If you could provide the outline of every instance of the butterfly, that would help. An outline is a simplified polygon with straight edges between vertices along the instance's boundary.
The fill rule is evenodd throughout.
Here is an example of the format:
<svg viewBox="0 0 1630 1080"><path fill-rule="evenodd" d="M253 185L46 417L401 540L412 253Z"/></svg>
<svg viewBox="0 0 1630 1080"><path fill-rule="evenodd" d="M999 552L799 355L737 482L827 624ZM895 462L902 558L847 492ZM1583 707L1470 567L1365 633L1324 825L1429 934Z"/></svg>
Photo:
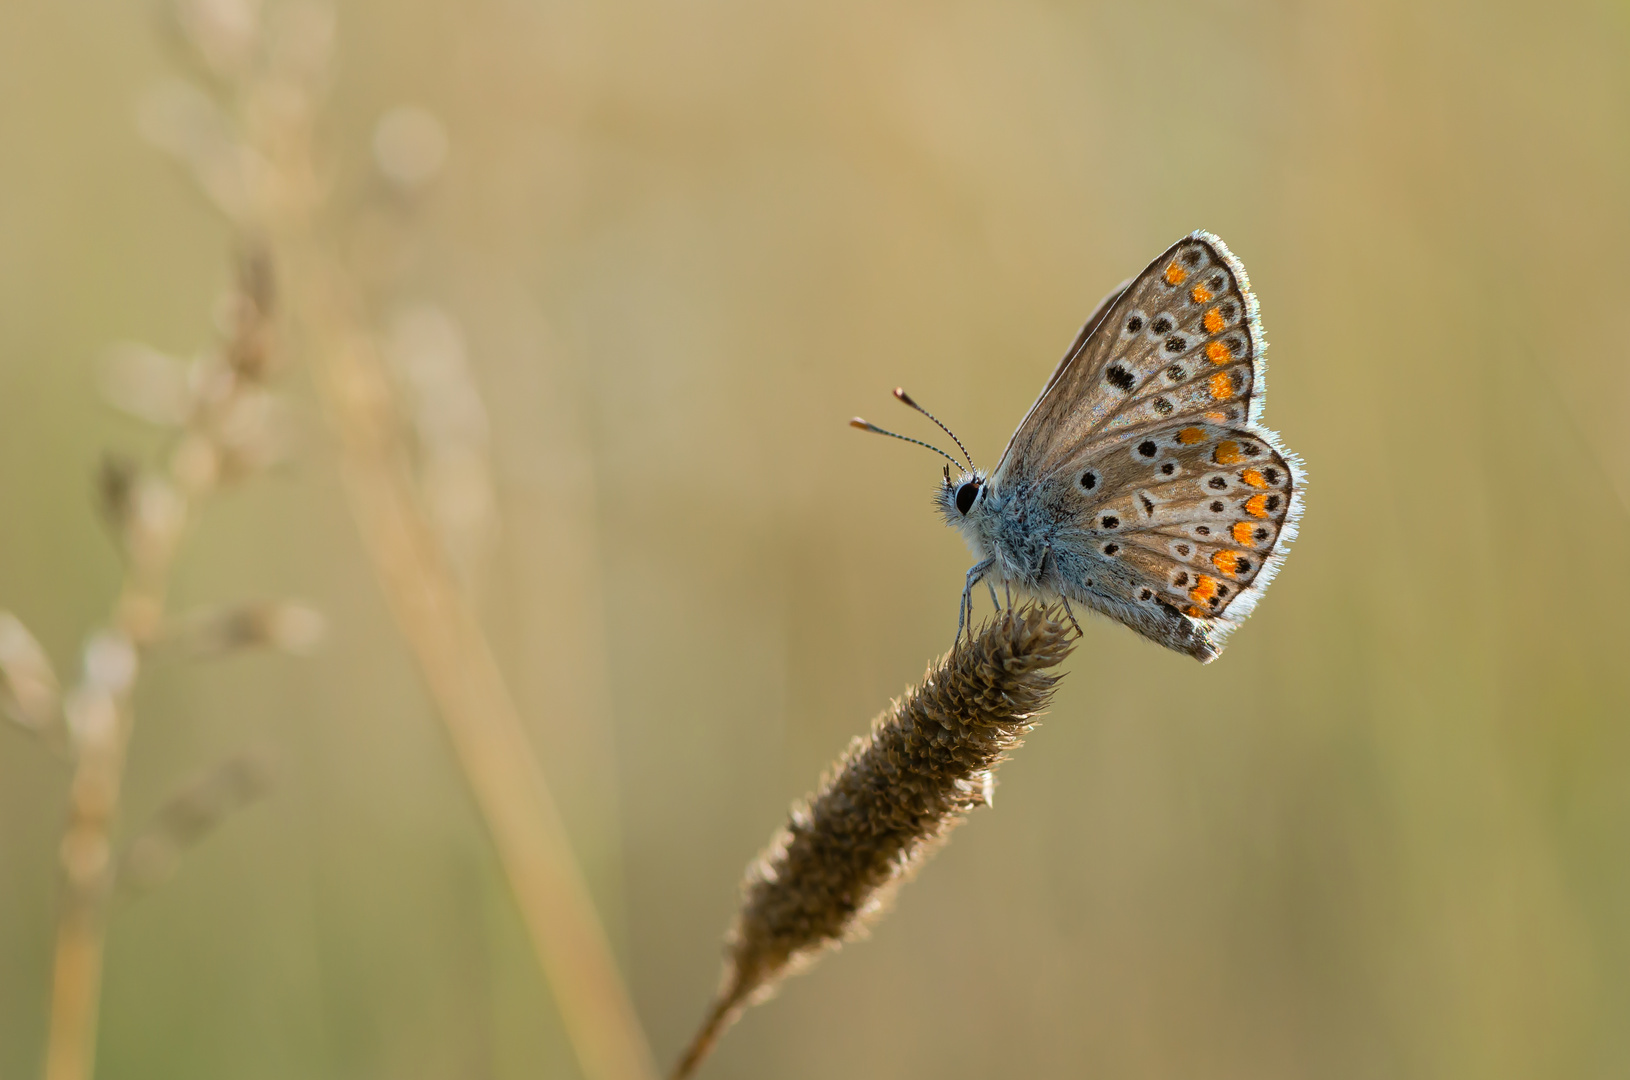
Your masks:
<svg viewBox="0 0 1630 1080"><path fill-rule="evenodd" d="M1305 473L1300 459L1260 422L1265 393L1264 340L1256 301L1243 265L1216 235L1198 230L1176 243L1098 304L1013 435L996 467L988 474L976 468L959 438L900 389L894 395L938 424L961 450L968 466L937 447L854 419L856 427L926 446L951 461L933 501L947 523L960 531L977 560L967 573L958 611L958 639L971 620L973 591L983 581L999 609L995 585L1038 597L1061 600L1074 623L1074 600L1169 648L1207 663L1218 656L1278 572L1300 521Z"/></svg>

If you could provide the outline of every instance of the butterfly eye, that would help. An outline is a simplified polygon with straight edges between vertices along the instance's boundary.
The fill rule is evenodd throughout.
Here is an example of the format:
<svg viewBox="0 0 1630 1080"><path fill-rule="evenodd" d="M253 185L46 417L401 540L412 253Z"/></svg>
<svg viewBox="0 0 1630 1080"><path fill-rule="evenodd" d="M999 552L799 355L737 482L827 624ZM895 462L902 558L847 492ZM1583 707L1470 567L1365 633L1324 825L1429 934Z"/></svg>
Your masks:
<svg viewBox="0 0 1630 1080"><path fill-rule="evenodd" d="M961 485L956 494L956 504L959 512L965 516L971 508L978 493L979 485L977 481L970 481Z"/></svg>

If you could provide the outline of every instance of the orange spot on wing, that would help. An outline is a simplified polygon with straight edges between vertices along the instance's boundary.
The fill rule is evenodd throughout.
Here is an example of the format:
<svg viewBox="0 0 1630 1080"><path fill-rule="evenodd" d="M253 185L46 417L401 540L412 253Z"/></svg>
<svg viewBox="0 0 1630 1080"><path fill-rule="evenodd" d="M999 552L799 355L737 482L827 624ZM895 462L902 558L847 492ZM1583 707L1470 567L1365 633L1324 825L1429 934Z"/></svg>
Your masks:
<svg viewBox="0 0 1630 1080"><path fill-rule="evenodd" d="M1219 411L1211 411L1204 414L1207 419L1220 424L1228 420L1227 415Z"/></svg>
<svg viewBox="0 0 1630 1080"><path fill-rule="evenodd" d="M1267 482L1260 471L1254 468L1249 468L1242 474L1241 479L1247 484L1253 487L1262 488L1269 486Z"/></svg>
<svg viewBox="0 0 1630 1080"><path fill-rule="evenodd" d="M1186 609L1185 614L1197 618L1205 617L1207 613L1198 607L1191 605Z"/></svg>
<svg viewBox="0 0 1630 1080"><path fill-rule="evenodd" d="M1234 358L1232 352L1227 344L1221 341L1212 341L1206 347L1206 354L1208 359L1215 364L1225 364Z"/></svg>
<svg viewBox="0 0 1630 1080"><path fill-rule="evenodd" d="M1174 260L1164 272L1164 278L1168 284L1175 286L1179 285L1187 278L1187 272Z"/></svg>
<svg viewBox="0 0 1630 1080"><path fill-rule="evenodd" d="M1181 430L1176 437L1178 444L1189 445L1202 441L1205 437L1203 429L1196 427L1188 427Z"/></svg>
<svg viewBox="0 0 1630 1080"><path fill-rule="evenodd" d="M1269 496L1265 494L1259 494L1247 500L1245 507L1246 511L1257 518L1267 518L1269 514L1266 503Z"/></svg>
<svg viewBox="0 0 1630 1080"><path fill-rule="evenodd" d="M1209 389L1212 397L1216 400L1225 400L1233 396L1234 390L1230 376L1228 372L1218 372L1212 376L1209 382Z"/></svg>
<svg viewBox="0 0 1630 1080"><path fill-rule="evenodd" d="M1207 302L1212 298L1212 294L1202 285L1197 285L1191 291L1191 298L1195 304L1203 304Z"/></svg>
<svg viewBox="0 0 1630 1080"><path fill-rule="evenodd" d="M1250 522L1240 521L1231 526L1231 534L1236 543L1246 546L1255 546L1253 540L1253 527Z"/></svg>
<svg viewBox="0 0 1630 1080"><path fill-rule="evenodd" d="M1222 550L1215 553L1212 557L1213 564L1224 573L1230 576L1236 576L1238 571L1238 555L1230 550Z"/></svg>
<svg viewBox="0 0 1630 1080"><path fill-rule="evenodd" d="M1225 326L1225 321L1218 308L1213 308L1204 315L1203 324L1207 332L1214 334L1220 332ZM1196 293L1203 291L1197 288ZM1200 300L1196 302L1205 302Z"/></svg>
<svg viewBox="0 0 1630 1080"><path fill-rule="evenodd" d="M1219 443L1214 453L1214 460L1217 464L1226 465L1238 464L1243 458L1239 444L1231 439Z"/></svg>
<svg viewBox="0 0 1630 1080"><path fill-rule="evenodd" d="M1196 586L1188 592L1190 597L1196 604L1207 603L1217 596L1218 586L1217 580L1207 575L1199 575Z"/></svg>

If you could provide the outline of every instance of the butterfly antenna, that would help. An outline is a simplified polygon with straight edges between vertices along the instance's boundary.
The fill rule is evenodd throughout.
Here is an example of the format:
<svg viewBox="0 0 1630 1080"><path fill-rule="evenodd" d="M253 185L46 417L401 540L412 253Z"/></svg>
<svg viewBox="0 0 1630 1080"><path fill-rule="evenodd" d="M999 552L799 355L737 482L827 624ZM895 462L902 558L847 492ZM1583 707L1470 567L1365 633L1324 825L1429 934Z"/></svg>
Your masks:
<svg viewBox="0 0 1630 1080"><path fill-rule="evenodd" d="M851 427L878 434L892 437L927 448L939 454L961 469L962 463L938 447L934 446L923 441L907 437L894 432L883 429L856 416L849 422Z"/></svg>
<svg viewBox="0 0 1630 1080"><path fill-rule="evenodd" d="M915 401L902 388L896 387L893 393L898 400L924 415L945 432L961 450L968 463L970 470L977 471L972 461L971 456L955 434L932 414Z"/></svg>

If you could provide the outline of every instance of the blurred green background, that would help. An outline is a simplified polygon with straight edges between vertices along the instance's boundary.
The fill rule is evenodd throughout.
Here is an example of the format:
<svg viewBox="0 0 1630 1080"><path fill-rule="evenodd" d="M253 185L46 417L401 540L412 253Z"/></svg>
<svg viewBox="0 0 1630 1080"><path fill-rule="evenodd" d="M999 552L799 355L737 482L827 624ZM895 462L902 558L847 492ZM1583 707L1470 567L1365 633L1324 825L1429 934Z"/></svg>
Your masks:
<svg viewBox="0 0 1630 1080"><path fill-rule="evenodd" d="M339 4L335 78L323 126L351 236L389 233L393 273L374 300L382 326L404 305L437 304L455 323L486 408L497 540L477 548L479 604L565 812L659 1059L670 1062L705 1010L742 868L837 751L950 640L967 552L928 510L935 459L844 428L852 413L918 431L887 393L904 384L990 462L1097 298L1191 228L1218 231L1250 268L1272 349L1267 419L1309 465L1306 522L1282 576L1220 662L1205 668L1095 620L1046 721L1003 772L995 810L976 813L865 942L826 959L731 1031L705 1077L1493 1078L1630 1076L1630 441L1625 259L1630 237L1630 7L1616 3L765 3L746 0L359 0ZM171 882L114 912L100 1053L103 1077L574 1077L577 1068L443 734L362 555L305 371L285 377L304 436L292 463L214 504L179 565L177 605L296 593L327 612L328 640L316 657L154 658L140 686L125 819L138 824L187 778L244 746L276 755L279 787L188 856ZM89 493L101 449L152 450L157 436L98 399L98 366L111 343L135 339L184 356L209 343L212 304L230 277L231 235L175 167L136 135L137 101L181 68L151 5L10 0L0 6L0 601L38 634L68 679L120 576ZM0 1078L35 1075L40 1063L65 770L19 731L0 728ZM439 116L451 143L445 170L411 207L391 205L365 177L376 121L403 103Z"/></svg>

